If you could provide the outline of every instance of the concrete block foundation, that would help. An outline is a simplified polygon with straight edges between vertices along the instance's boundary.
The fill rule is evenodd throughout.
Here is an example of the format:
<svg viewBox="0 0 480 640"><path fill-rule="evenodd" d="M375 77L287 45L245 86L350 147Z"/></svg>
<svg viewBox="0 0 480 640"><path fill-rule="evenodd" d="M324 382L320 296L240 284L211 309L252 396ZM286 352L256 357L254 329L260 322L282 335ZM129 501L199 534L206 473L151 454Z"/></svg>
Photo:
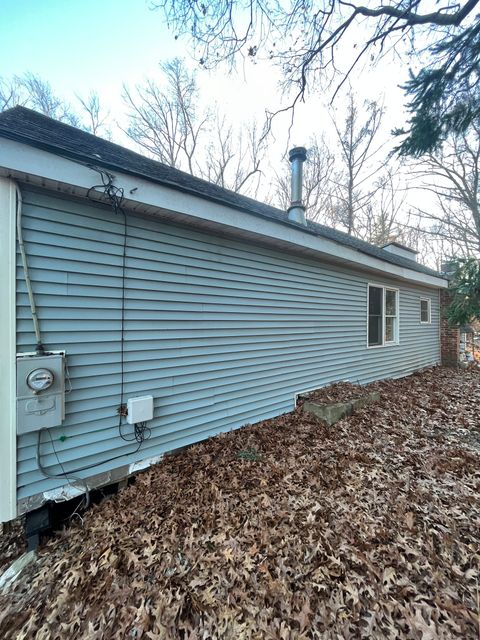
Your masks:
<svg viewBox="0 0 480 640"><path fill-rule="evenodd" d="M364 407L380 399L380 392L372 392L367 395L348 401L342 403L326 404L318 404L314 402L305 402L303 405L303 411L312 415L326 423L327 425L331 426L346 416L352 415L355 411Z"/></svg>

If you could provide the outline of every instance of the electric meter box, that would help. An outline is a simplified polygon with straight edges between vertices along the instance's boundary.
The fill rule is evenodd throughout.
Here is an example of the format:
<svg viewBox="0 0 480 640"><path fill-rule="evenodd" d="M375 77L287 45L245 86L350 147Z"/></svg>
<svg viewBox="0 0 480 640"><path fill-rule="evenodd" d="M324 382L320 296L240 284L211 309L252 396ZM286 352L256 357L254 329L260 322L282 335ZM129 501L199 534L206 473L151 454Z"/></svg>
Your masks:
<svg viewBox="0 0 480 640"><path fill-rule="evenodd" d="M52 354L48 355L21 355L17 357L17 433L20 434L37 431L43 428L53 427L61 425L65 416L65 369L64 354Z"/></svg>

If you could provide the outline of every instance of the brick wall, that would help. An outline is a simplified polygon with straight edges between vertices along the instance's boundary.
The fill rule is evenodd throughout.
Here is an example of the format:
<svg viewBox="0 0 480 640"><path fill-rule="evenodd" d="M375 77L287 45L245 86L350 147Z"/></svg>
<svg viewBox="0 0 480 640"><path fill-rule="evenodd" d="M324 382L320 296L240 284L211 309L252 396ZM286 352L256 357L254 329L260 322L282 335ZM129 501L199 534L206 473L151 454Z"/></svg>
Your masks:
<svg viewBox="0 0 480 640"><path fill-rule="evenodd" d="M443 366L457 366L459 361L460 336L459 327L450 327L444 313L445 308L450 304L451 296L448 290L441 290L440 295L440 310L441 314L440 323L441 355L441 361Z"/></svg>

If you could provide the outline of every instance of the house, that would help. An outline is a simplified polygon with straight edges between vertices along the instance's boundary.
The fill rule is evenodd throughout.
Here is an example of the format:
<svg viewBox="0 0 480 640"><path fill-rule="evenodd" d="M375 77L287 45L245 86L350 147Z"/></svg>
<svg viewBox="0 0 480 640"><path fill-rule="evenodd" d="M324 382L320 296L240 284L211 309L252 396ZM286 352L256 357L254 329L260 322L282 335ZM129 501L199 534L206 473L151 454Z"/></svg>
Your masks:
<svg viewBox="0 0 480 640"><path fill-rule="evenodd" d="M294 192L291 211L284 212L200 180L94 136L19 106L0 115L0 331L2 348L0 399L3 412L0 436L0 521L37 509L49 501L62 501L93 487L113 483L159 460L163 454L216 434L293 410L296 394L340 379L363 383L377 379L402 376L440 362L440 295L448 281L440 274L416 262L415 252L394 243L381 249L327 227L306 221L301 201L302 148L293 152Z"/></svg>

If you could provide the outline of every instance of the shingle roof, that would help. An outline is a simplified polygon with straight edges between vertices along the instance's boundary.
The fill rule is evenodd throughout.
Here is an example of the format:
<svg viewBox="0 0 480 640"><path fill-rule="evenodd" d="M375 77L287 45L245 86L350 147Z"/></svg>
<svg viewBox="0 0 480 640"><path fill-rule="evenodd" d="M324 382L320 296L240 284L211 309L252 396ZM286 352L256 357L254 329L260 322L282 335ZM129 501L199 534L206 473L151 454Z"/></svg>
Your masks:
<svg viewBox="0 0 480 640"><path fill-rule="evenodd" d="M284 211L228 190L148 158L121 146L23 107L18 106L0 113L0 136L30 145L70 159L87 162L106 169L115 170L142 177L148 180L205 198L249 213L276 220L279 224L285 224L298 228L297 224L289 220ZM412 260L389 252L330 227L308 221L308 231L314 234L389 263L430 275L441 277L439 273Z"/></svg>

